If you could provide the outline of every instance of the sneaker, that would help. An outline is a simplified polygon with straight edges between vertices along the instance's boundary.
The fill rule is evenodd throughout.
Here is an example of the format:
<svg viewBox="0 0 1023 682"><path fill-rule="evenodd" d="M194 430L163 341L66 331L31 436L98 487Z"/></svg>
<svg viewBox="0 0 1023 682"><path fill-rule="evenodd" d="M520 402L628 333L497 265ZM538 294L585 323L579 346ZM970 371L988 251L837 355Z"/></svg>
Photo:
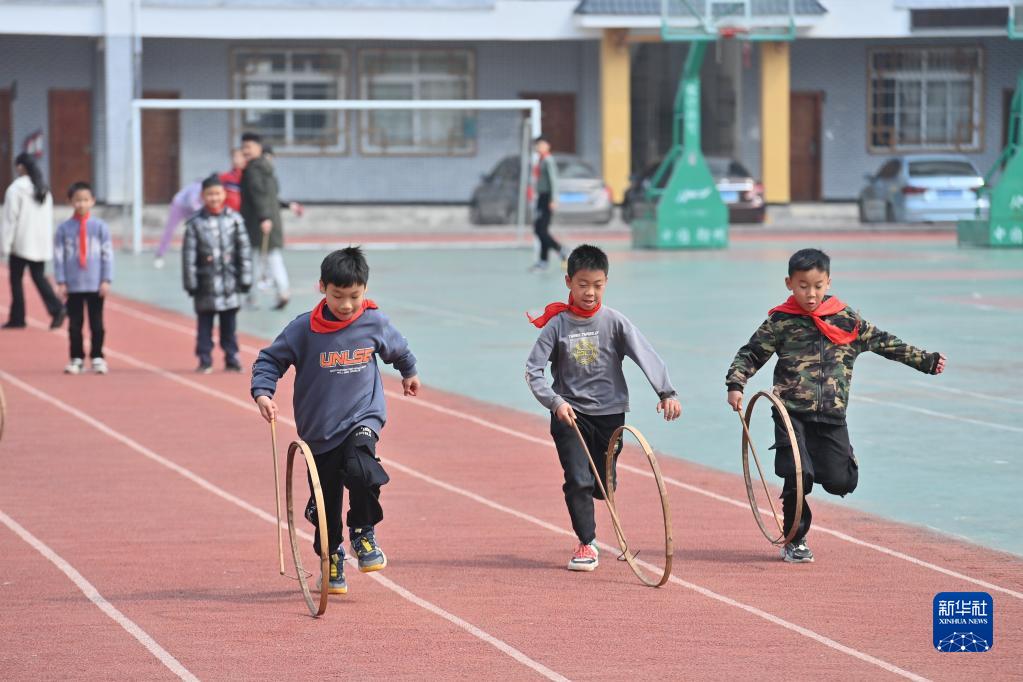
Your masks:
<svg viewBox="0 0 1023 682"><path fill-rule="evenodd" d="M201 374L208 374L212 373L213 369L212 364L208 362L202 361L197 367L195 371Z"/></svg>
<svg viewBox="0 0 1023 682"><path fill-rule="evenodd" d="M280 298L277 302L272 309L275 311L280 311L284 309L290 303L290 298Z"/></svg>
<svg viewBox="0 0 1023 682"><path fill-rule="evenodd" d="M547 269L547 263L537 262L539 263L535 263L529 267L528 272L533 273L545 272Z"/></svg>
<svg viewBox="0 0 1023 682"><path fill-rule="evenodd" d="M0 328L5 329L22 329L27 327L26 323L22 322L20 323L9 321L4 324Z"/></svg>
<svg viewBox="0 0 1023 682"><path fill-rule="evenodd" d="M63 324L67 316L66 310L62 307L58 312L53 318L51 322L50 329L52 330L60 328Z"/></svg>
<svg viewBox="0 0 1023 682"><path fill-rule="evenodd" d="M365 573L381 570L387 566L386 556L376 543L373 528L352 528L350 533L352 548L358 558L359 571Z"/></svg>
<svg viewBox="0 0 1023 682"><path fill-rule="evenodd" d="M84 360L80 358L74 358L64 367L64 374L77 375L82 373L84 368Z"/></svg>
<svg viewBox="0 0 1023 682"><path fill-rule="evenodd" d="M339 548L339 553L331 554L329 562L328 594L347 594L348 589L344 574L344 560L345 558L343 550Z"/></svg>
<svg viewBox="0 0 1023 682"><path fill-rule="evenodd" d="M805 539L801 539L787 544L781 549L781 556L784 561L790 563L809 563L814 561L814 556L812 552L806 544Z"/></svg>
<svg viewBox="0 0 1023 682"><path fill-rule="evenodd" d="M238 373L242 372L242 366L236 358L226 359L225 366L225 371L233 373Z"/></svg>
<svg viewBox="0 0 1023 682"><path fill-rule="evenodd" d="M165 263L164 259L161 257L156 257L153 262L154 269L161 269L164 267Z"/></svg>
<svg viewBox="0 0 1023 682"><path fill-rule="evenodd" d="M568 570L577 571L593 571L599 564L599 554L595 539L589 543L580 543L575 550L573 556L570 560L567 566Z"/></svg>
<svg viewBox="0 0 1023 682"><path fill-rule="evenodd" d="M93 372L97 374L103 375L108 374L109 368L104 358L94 358L91 362L91 368Z"/></svg>

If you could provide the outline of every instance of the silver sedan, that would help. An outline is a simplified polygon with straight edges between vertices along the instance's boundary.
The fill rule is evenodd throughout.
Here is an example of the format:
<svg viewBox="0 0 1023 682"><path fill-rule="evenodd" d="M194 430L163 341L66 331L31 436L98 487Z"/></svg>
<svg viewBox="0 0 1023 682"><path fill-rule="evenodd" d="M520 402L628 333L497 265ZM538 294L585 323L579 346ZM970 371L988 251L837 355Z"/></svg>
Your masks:
<svg viewBox="0 0 1023 682"><path fill-rule="evenodd" d="M977 169L966 157L959 155L920 155L901 155L887 160L876 173L865 175L868 184L859 195L859 214L861 222L940 222L974 218L977 214L986 215L989 207L988 198L980 192L985 182Z"/></svg>

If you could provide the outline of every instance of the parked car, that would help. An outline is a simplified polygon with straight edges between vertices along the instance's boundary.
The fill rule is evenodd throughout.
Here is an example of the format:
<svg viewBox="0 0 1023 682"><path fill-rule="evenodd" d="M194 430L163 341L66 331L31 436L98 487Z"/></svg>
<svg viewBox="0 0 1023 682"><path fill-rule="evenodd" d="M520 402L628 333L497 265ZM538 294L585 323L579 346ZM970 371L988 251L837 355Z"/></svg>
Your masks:
<svg viewBox="0 0 1023 682"><path fill-rule="evenodd" d="M729 209L729 219L731 223L745 222L762 223L765 217L766 208L763 185L756 181L746 168L738 161L725 157L712 157L706 157L706 161L719 193ZM636 214L636 204L642 202L650 183L660 164L659 161L647 167L642 173L633 176L624 198L622 206L622 218L630 223ZM659 188L663 189L670 178L670 168L661 179Z"/></svg>
<svg viewBox="0 0 1023 682"><path fill-rule="evenodd" d="M966 157L959 155L914 155L897 156L886 160L875 174L866 174L867 185L858 196L860 222L926 222L949 221L974 218L977 212L985 215L989 206L988 198L979 192L984 185L983 177Z"/></svg>
<svg viewBox="0 0 1023 682"><path fill-rule="evenodd" d="M605 224L611 221L614 207L610 191L599 174L585 161L577 156L565 154L553 154L558 168L559 183L557 205L554 215L555 222L584 222ZM473 224L498 223L514 223L516 216L518 201L520 166L520 156L509 156L500 160L489 173L482 176L470 199L470 219Z"/></svg>

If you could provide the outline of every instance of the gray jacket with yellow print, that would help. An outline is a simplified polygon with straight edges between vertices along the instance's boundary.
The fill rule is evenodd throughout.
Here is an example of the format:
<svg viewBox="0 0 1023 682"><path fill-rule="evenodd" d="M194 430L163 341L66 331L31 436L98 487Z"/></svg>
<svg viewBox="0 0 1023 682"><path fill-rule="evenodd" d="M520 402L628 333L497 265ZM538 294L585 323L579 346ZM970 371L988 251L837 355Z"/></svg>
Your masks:
<svg viewBox="0 0 1023 682"><path fill-rule="evenodd" d="M566 401L573 409L587 415L606 415L629 411L629 395L622 367L624 358L629 357L639 366L660 398L672 396L676 393L671 383L665 364L642 333L621 313L605 306L589 319L578 318L566 312L552 318L542 330L528 358L526 365L526 379L533 394L542 405L553 412ZM549 361L553 383L549 385L544 373Z"/></svg>

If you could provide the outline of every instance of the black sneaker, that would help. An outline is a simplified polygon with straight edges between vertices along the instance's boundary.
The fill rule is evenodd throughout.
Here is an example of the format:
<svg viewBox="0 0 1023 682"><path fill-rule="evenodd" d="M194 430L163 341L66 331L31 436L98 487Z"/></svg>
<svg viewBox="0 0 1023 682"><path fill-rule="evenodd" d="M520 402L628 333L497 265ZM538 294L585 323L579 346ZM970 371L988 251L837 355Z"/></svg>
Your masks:
<svg viewBox="0 0 1023 682"><path fill-rule="evenodd" d="M789 563L809 563L814 561L814 556L812 552L806 544L805 538L786 544L781 550L781 556L783 560Z"/></svg>
<svg viewBox="0 0 1023 682"><path fill-rule="evenodd" d="M347 594L348 589L344 574L344 564L345 556L343 548L339 548L337 553L330 555L329 566L328 594Z"/></svg>
<svg viewBox="0 0 1023 682"><path fill-rule="evenodd" d="M200 374L208 374L212 373L213 369L212 364L208 362L201 361L197 367L195 371Z"/></svg>
<svg viewBox="0 0 1023 682"><path fill-rule="evenodd" d="M4 324L0 328L5 329L22 329L27 327L26 323L22 322L21 323L9 321Z"/></svg>
<svg viewBox="0 0 1023 682"><path fill-rule="evenodd" d="M225 372L238 373L242 372L242 366L236 358L232 358L225 361Z"/></svg>
<svg viewBox="0 0 1023 682"><path fill-rule="evenodd" d="M60 328L63 324L67 316L66 310L62 307L58 312L52 319L51 324L49 328L52 330Z"/></svg>
<svg viewBox="0 0 1023 682"><path fill-rule="evenodd" d="M370 527L365 528L350 528L350 536L352 548L358 558L359 570L364 573L379 571L386 567L387 563L386 557L375 541L374 529Z"/></svg>

